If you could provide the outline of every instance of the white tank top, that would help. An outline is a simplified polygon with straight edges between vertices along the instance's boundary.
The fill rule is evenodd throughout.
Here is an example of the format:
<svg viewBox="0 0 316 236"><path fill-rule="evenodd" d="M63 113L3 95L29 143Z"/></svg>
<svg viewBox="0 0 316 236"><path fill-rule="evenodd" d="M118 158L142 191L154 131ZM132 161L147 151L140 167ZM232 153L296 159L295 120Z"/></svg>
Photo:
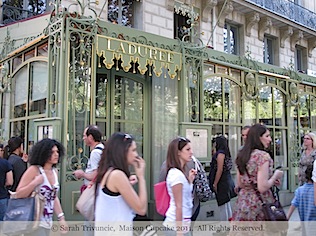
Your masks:
<svg viewBox="0 0 316 236"><path fill-rule="evenodd" d="M101 235L99 236L110 235L133 235L133 219L135 215L132 209L126 202L123 198L122 195L114 196L109 195L103 192L102 188L99 184L97 191L96 203L95 208L95 227L96 225L95 235Z"/></svg>
<svg viewBox="0 0 316 236"><path fill-rule="evenodd" d="M57 171L55 168L53 168L54 178L55 176L54 185L51 185L42 167L39 167L39 169L44 178L43 184L39 185L40 191L40 193L44 196L46 200L43 213L41 217L39 226L49 229L52 227L53 216L54 208L54 201L60 188L58 180Z"/></svg>

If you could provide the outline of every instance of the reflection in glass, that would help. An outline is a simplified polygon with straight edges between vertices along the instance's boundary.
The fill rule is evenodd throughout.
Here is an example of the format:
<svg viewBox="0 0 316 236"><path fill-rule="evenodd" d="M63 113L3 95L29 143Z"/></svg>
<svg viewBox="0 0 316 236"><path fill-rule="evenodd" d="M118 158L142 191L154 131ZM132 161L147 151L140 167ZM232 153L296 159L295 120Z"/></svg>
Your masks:
<svg viewBox="0 0 316 236"><path fill-rule="evenodd" d="M222 81L221 77L213 76L215 77L207 77L204 82L204 120L213 121L222 121L223 112L222 95Z"/></svg>
<svg viewBox="0 0 316 236"><path fill-rule="evenodd" d="M278 126L282 126L286 125L286 120L285 113L286 115L285 106L285 95L279 90L275 88L273 88L274 96L274 101L275 119L275 125Z"/></svg>
<svg viewBox="0 0 316 236"><path fill-rule="evenodd" d="M30 105L29 103L30 110L30 114L44 114L46 111L46 103L48 91L48 76L47 63L45 62L35 62L31 64L31 80L30 85L31 89L29 90L30 92Z"/></svg>
<svg viewBox="0 0 316 236"><path fill-rule="evenodd" d="M251 125L256 123L256 101L254 100L245 100L244 103L244 111L245 125Z"/></svg>
<svg viewBox="0 0 316 236"><path fill-rule="evenodd" d="M114 125L114 132L121 132L131 134L135 140L135 141L137 145L137 151L140 156L143 156L144 147L143 146L143 125L142 123L122 122L115 122Z"/></svg>
<svg viewBox="0 0 316 236"><path fill-rule="evenodd" d="M26 114L27 94L27 93L21 91L25 91L25 88L28 88L27 80L28 76L28 73L27 66L24 66L24 67L20 69L18 73L14 76L15 82L15 86L13 95L14 97L14 118L20 117L24 117Z"/></svg>
<svg viewBox="0 0 316 236"><path fill-rule="evenodd" d="M225 109L225 121L230 122L241 122L241 113L240 106L241 108L239 101L241 96L240 93L240 88L237 84L232 81L228 79L224 79L224 87L225 99L224 103Z"/></svg>
<svg viewBox="0 0 316 236"><path fill-rule="evenodd" d="M116 76L115 79L115 86L114 109L114 118L117 119L133 120L135 121L139 120L143 120L143 105L144 101L143 88L143 84L124 77Z"/></svg>
<svg viewBox="0 0 316 236"><path fill-rule="evenodd" d="M105 74L99 74L97 75L96 98L96 117L101 118L106 118L106 114L107 110L106 111L107 105L107 86L108 82L107 75Z"/></svg>
<svg viewBox="0 0 316 236"><path fill-rule="evenodd" d="M302 128L309 128L310 126L309 104L310 105L309 95L305 95L307 94L303 95L302 95L299 100L300 104L300 110L299 108L300 114L299 113L300 118L300 124Z"/></svg>
<svg viewBox="0 0 316 236"><path fill-rule="evenodd" d="M260 89L259 94L259 105L258 103L259 110L259 114L260 122L264 123L266 125L273 125L272 120L272 97L272 88L270 87L264 87Z"/></svg>

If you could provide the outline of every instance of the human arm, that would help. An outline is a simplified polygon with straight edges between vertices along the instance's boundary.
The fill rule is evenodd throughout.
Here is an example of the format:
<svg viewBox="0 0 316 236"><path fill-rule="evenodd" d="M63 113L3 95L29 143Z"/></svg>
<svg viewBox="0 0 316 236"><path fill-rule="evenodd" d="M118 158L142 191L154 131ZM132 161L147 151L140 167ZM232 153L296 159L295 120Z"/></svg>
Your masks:
<svg viewBox="0 0 316 236"><path fill-rule="evenodd" d="M86 173L81 169L77 170L72 173L74 174L76 178L80 179L83 178L90 181L94 179L97 174L97 169L93 170L92 172Z"/></svg>
<svg viewBox="0 0 316 236"><path fill-rule="evenodd" d="M288 211L287 215L287 219L289 220L291 216L295 209L295 206L293 205L291 205Z"/></svg>
<svg viewBox="0 0 316 236"><path fill-rule="evenodd" d="M37 166L33 165L26 170L21 179L16 191L16 197L18 198L22 198L29 197L36 187L42 183L43 183L44 179L42 175L41 175Z"/></svg>
<svg viewBox="0 0 316 236"><path fill-rule="evenodd" d="M120 193L126 202L137 214L141 215L145 215L147 211L147 196L146 183L144 175L145 169L145 162L142 158L138 160L138 165L136 162L134 166L136 175L138 179L138 194L134 189L125 173L120 170L113 170L110 174L107 181L107 188L111 191ZM101 186L105 185L106 175L101 182Z"/></svg>
<svg viewBox="0 0 316 236"><path fill-rule="evenodd" d="M60 225L62 225L60 232L63 234L66 234L68 231L68 226L66 221L65 220L65 216L62 209L59 198L56 195L56 198L54 200L54 211L57 217L57 221L58 220Z"/></svg>
<svg viewBox="0 0 316 236"><path fill-rule="evenodd" d="M236 185L234 190L237 195L241 187L242 188L243 188L243 184L241 182L241 176L239 171L237 167L236 180Z"/></svg>
<svg viewBox="0 0 316 236"><path fill-rule="evenodd" d="M257 183L258 189L260 193L263 193L267 191L274 185L279 182L283 175L283 171L279 170L275 170L275 171L271 178L269 178L269 161L265 161L261 166L259 166L257 179Z"/></svg>
<svg viewBox="0 0 316 236"><path fill-rule="evenodd" d="M316 161L314 161L313 164L312 178L314 186L314 204L316 207Z"/></svg>
<svg viewBox="0 0 316 236"><path fill-rule="evenodd" d="M183 197L182 194L183 184L179 183L180 184L173 185L172 188L172 195L173 193L176 209L176 227L177 229L181 229L182 227L183 216L182 207L183 203L182 202ZM182 232L178 232L177 230L177 235L182 235Z"/></svg>
<svg viewBox="0 0 316 236"><path fill-rule="evenodd" d="M11 186L13 183L13 174L12 170L11 170L7 172L6 175L6 179L5 186Z"/></svg>
<svg viewBox="0 0 316 236"><path fill-rule="evenodd" d="M220 179L222 175L223 171L225 155L223 153L219 153L217 156L217 170L214 181L213 186L213 187L215 191L216 193L217 191L217 186Z"/></svg>

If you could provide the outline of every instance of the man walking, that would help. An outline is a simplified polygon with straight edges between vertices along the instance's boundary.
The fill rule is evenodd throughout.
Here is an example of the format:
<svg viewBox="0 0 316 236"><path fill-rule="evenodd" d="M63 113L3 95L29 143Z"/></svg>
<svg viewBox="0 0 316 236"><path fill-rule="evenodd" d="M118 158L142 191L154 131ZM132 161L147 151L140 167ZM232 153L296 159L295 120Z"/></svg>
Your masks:
<svg viewBox="0 0 316 236"><path fill-rule="evenodd" d="M89 159L87 165L85 172L81 169L75 171L72 173L76 176L75 177L79 179L84 178L84 183L81 188L81 193L85 190L89 183L91 181L96 177L100 159L101 159L101 155L104 148L104 146L102 142L101 143L102 135L102 134L99 128L95 125L88 125L90 126L86 127L83 133L83 140L86 145L89 146L91 151ZM93 223L85 219L83 231L85 236L93 236L94 234L93 227Z"/></svg>

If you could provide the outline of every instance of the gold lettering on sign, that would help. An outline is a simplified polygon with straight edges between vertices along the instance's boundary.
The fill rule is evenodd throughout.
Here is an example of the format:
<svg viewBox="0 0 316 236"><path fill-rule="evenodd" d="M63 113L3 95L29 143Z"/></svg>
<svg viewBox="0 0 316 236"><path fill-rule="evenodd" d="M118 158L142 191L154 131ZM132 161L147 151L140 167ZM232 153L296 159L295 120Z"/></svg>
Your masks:
<svg viewBox="0 0 316 236"><path fill-rule="evenodd" d="M125 54L126 54L126 53L123 42L122 43L121 41L120 46L117 50L117 52L121 52Z"/></svg>
<svg viewBox="0 0 316 236"><path fill-rule="evenodd" d="M169 63L174 64L176 59L178 59L179 55L178 54L180 53L174 53L174 52L162 49L136 43L104 37L99 37L98 44L97 48L102 49L102 44L106 46L105 48L107 52L112 52L119 57L123 56L123 54L132 56L136 59L138 57L143 58L147 58L153 60Z"/></svg>
<svg viewBox="0 0 316 236"><path fill-rule="evenodd" d="M133 44L129 44L129 48L128 53L130 55L135 55L137 52L137 47Z"/></svg>

